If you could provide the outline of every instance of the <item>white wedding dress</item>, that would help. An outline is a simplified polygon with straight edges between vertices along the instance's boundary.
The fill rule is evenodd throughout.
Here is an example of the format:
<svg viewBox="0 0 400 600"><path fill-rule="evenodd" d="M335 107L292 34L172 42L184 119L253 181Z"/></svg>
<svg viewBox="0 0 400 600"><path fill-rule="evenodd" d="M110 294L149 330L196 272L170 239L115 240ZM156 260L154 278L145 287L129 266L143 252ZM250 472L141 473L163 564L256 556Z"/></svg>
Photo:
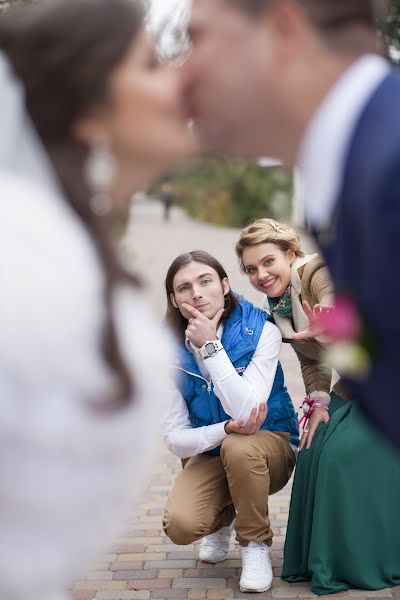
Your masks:
<svg viewBox="0 0 400 600"><path fill-rule="evenodd" d="M102 289L104 278L94 246L85 228L56 190L36 143L32 144L32 133L23 126L26 137L19 137L21 162L16 155L13 169L11 134L8 153L0 139L0 193L1 207L0 232L0 600L58 600L72 580L84 573L91 561L108 546L126 523L127 514L142 489L158 444L158 420L161 415L167 376L167 351L155 317L150 313L140 292L123 287L117 292L113 309L120 345L135 382L135 395L132 403L122 410L107 415L92 408L113 387L115 381L100 352L104 313ZM0 122L6 133L7 106L15 122L9 132L18 130L16 107L7 102L6 92L16 92L15 81L11 87L4 61L0 61Z"/></svg>

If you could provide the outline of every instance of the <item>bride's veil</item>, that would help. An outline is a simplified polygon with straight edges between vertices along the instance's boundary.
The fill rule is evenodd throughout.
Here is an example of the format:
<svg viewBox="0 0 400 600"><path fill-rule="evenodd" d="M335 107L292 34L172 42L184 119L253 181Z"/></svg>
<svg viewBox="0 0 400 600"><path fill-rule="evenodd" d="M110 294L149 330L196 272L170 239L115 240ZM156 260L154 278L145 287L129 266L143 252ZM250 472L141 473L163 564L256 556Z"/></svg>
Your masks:
<svg viewBox="0 0 400 600"><path fill-rule="evenodd" d="M25 106L25 97L23 87L13 72L10 64L4 54L0 52L0 172L7 172L33 181L37 184L51 191L60 193L54 178L53 171L45 152L31 122Z"/></svg>

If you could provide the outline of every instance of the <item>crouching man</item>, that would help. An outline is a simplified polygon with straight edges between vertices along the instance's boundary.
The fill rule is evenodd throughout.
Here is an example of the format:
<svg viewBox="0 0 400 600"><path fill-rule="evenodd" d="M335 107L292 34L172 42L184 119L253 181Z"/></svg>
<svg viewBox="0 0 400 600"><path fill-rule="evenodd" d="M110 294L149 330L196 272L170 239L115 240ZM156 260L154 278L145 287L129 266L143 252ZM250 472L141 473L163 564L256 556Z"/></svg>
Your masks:
<svg viewBox="0 0 400 600"><path fill-rule="evenodd" d="M268 514L268 496L283 488L291 476L295 463L295 449L298 444L297 418L284 383L283 374L278 359L281 343L281 334L266 313L231 291L227 275L221 264L205 251L195 251L177 257L170 267L166 279L167 307L166 322L176 336L175 372L176 384L171 391L169 409L164 422L164 437L169 450L181 459L189 459L176 479L167 502L163 523L165 532L175 544L185 545L202 538L199 560L213 563L224 560L228 553L232 522L236 517L235 528L242 560L241 591L262 592L271 588L272 570L269 552L273 537Z"/></svg>

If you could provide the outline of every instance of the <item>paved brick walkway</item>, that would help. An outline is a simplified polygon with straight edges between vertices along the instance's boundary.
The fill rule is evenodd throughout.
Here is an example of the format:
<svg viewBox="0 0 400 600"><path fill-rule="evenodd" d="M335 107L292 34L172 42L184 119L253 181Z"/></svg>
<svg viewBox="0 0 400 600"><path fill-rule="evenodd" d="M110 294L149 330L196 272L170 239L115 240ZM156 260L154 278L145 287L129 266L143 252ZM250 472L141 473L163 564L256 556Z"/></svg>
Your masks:
<svg viewBox="0 0 400 600"><path fill-rule="evenodd" d="M180 462L165 450L161 450L159 464L154 470L143 498L133 514L125 533L110 549L109 554L102 556L84 580L74 583L72 597L77 600L209 599L254 598L261 600L267 598L313 598L309 584L288 584L280 580L291 484L287 485L281 492L271 497L269 502L272 524L275 534L272 552L274 576L272 591L254 596L239 592L240 563L237 546L232 535L230 552L226 561L215 566L198 561L198 544L177 547L162 533L161 522L166 496L180 467ZM260 297L239 273L234 252L238 231L228 230L193 222L178 210L174 208L171 223L163 223L161 208L158 203L138 200L134 206L132 226L129 233L129 249L140 272L145 272L149 280L150 298L155 308L160 314L164 308L163 278L170 263L179 253L193 249L204 249L216 255L227 269L233 288L243 293L256 303L260 303ZM284 345L281 358L288 388L297 407L303 393L297 360L290 348ZM354 590L334 596L382 597L400 598L400 589L371 592Z"/></svg>

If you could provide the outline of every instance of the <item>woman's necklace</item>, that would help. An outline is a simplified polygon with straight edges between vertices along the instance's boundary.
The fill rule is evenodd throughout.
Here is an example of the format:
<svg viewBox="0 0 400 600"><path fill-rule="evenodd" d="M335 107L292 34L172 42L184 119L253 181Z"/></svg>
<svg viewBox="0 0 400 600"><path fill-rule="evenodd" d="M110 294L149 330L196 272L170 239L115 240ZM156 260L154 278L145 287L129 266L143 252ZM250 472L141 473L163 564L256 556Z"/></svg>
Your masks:
<svg viewBox="0 0 400 600"><path fill-rule="evenodd" d="M277 314L280 316L291 318L292 316L291 288L291 284L289 283L288 287L282 296L278 298L268 298L269 307L272 314Z"/></svg>

